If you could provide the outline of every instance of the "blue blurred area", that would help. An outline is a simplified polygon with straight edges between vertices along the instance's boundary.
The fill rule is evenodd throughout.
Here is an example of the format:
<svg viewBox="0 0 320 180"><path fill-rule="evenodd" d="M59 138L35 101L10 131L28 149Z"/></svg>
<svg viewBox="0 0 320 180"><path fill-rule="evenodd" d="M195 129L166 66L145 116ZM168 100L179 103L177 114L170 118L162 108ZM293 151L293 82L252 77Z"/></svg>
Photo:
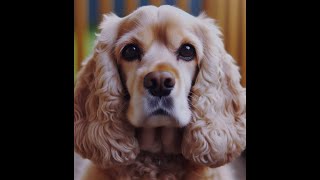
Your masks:
<svg viewBox="0 0 320 180"><path fill-rule="evenodd" d="M89 23L90 27L95 26L99 23L98 20L98 0L90 0L89 3Z"/></svg>
<svg viewBox="0 0 320 180"><path fill-rule="evenodd" d="M165 3L163 4L174 5L176 4L176 0L166 0L164 1Z"/></svg>
<svg viewBox="0 0 320 180"><path fill-rule="evenodd" d="M142 6L149 5L149 1L147 0L140 0L139 6Z"/></svg>
<svg viewBox="0 0 320 180"><path fill-rule="evenodd" d="M191 12L190 13L195 16L197 16L201 13L202 7L202 0L191 0L191 6L190 4L191 10L190 8Z"/></svg>
<svg viewBox="0 0 320 180"><path fill-rule="evenodd" d="M121 17L125 16L125 12L124 8L125 10L124 4L124 0L116 0L112 1L114 2L114 10L115 14L116 14Z"/></svg>
<svg viewBox="0 0 320 180"><path fill-rule="evenodd" d="M97 0L90 0L89 3L89 21L90 27L96 27L99 22L99 1ZM126 0L114 0L113 3L113 12L119 16L121 17L125 16L125 3L128 1ZM202 6L203 0L189 0L190 6L190 13L195 16L199 15L202 10ZM177 1L178 0L162 0L163 3L161 4L176 5ZM138 6L141 6L150 5L150 4L149 0L141 0L138 2Z"/></svg>

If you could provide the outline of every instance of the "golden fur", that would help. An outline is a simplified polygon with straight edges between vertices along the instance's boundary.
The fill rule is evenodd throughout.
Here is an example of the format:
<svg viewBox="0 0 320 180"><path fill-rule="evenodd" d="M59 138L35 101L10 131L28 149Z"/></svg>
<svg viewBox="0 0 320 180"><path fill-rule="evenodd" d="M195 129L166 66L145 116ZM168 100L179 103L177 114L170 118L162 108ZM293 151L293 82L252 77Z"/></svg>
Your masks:
<svg viewBox="0 0 320 180"><path fill-rule="evenodd" d="M234 179L231 167L227 164L239 156L246 146L246 90L241 86L238 68L230 55L225 51L220 32L213 20L202 14L198 17L194 17L175 7L164 5L159 7L149 6L141 7L128 16L120 18L113 14L106 15L100 26L101 32L98 36L93 54L84 63L78 75L75 91L74 102L74 137L75 151L83 157L90 160L83 170L82 179L207 179L228 180ZM172 116L175 121L174 125L170 124L171 119L148 120L146 113L149 107L146 98L147 94L143 87L143 78L150 72L159 70L171 72L176 80L176 84L171 93L173 101ZM129 62L121 58L121 51L127 43L134 43L139 45L143 52L142 60ZM194 45L196 52L195 60L187 62L178 59L175 53L182 43L188 43Z"/></svg>

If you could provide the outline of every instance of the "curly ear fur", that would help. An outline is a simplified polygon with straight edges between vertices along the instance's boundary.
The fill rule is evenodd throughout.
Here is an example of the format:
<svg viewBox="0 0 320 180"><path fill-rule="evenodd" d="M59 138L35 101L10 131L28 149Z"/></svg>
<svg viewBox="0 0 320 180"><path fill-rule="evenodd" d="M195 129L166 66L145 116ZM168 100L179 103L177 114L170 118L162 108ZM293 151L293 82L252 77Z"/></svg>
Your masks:
<svg viewBox="0 0 320 180"><path fill-rule="evenodd" d="M101 25L102 32L98 38L93 55L88 59L87 63L79 73L75 87L74 100L74 131L75 151L84 157L90 159L98 165L104 168L119 164L125 164L135 159L139 151L138 143L134 135L134 128L129 124L125 118L124 111L127 107L127 103L124 99L124 91L120 79L115 60L113 60L111 52L116 35L117 29L120 19L114 15L108 15Z"/></svg>
<svg viewBox="0 0 320 180"><path fill-rule="evenodd" d="M191 103L193 107L193 116L190 124L186 127L183 138L182 147L182 153L188 159L196 163L206 165L212 167L217 167L229 162L241 154L246 145L246 90L240 85L240 73L231 56L225 51L223 43L220 37L221 33L212 20L202 15L198 18L201 22L198 27L197 34L202 40L204 47L204 58L200 60L200 69L195 84L192 88L192 96Z"/></svg>

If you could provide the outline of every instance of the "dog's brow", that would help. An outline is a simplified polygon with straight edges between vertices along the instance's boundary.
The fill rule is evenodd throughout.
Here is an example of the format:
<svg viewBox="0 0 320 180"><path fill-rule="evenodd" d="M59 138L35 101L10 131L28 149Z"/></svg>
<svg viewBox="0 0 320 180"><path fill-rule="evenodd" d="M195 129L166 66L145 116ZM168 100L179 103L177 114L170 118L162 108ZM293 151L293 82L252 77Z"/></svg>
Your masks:
<svg viewBox="0 0 320 180"><path fill-rule="evenodd" d="M148 18L150 18L144 11L140 11L135 13L130 16L126 17L120 24L118 33L117 38L118 39L123 35L127 33L128 32L132 31L134 29L147 23Z"/></svg>
<svg viewBox="0 0 320 180"><path fill-rule="evenodd" d="M132 31L138 27L144 27L144 29L149 28L152 30L154 37L156 37L157 40L165 45L168 45L167 29L169 28L170 24L166 22L162 22L156 21L155 23L151 23L145 22L144 24L141 18L142 14L137 14L137 15L133 17L129 17L121 22L117 36L117 38L115 39L119 40L122 36L131 31Z"/></svg>
<svg viewBox="0 0 320 180"><path fill-rule="evenodd" d="M133 30L134 29L138 26L139 26L139 22L135 20L125 20L120 24L118 33L117 38L117 40L123 36L125 34Z"/></svg>
<svg viewBox="0 0 320 180"><path fill-rule="evenodd" d="M162 43L166 46L168 45L167 30L167 24L163 23L159 24L154 24L152 27L153 32L154 34L154 38L155 36L157 40Z"/></svg>

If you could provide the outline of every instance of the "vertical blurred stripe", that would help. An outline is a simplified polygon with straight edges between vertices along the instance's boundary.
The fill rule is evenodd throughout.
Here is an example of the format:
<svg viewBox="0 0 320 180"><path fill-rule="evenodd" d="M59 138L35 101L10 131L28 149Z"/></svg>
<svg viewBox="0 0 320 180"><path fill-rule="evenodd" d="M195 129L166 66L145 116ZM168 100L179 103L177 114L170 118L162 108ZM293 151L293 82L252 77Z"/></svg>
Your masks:
<svg viewBox="0 0 320 180"><path fill-rule="evenodd" d="M76 71L78 71L81 65L82 59L83 61L85 51L84 46L84 42L86 42L86 38L88 34L88 4L87 0L79 0L74 4L75 8L75 30L77 46L77 64Z"/></svg>
<svg viewBox="0 0 320 180"><path fill-rule="evenodd" d="M162 0L150 0L150 4L157 6L157 7L161 5L162 4Z"/></svg>
<svg viewBox="0 0 320 180"><path fill-rule="evenodd" d="M217 19L217 8L218 8L217 4L217 0L203 0L203 5L202 7L204 8L202 8L206 13L209 17L214 18L216 21Z"/></svg>
<svg viewBox="0 0 320 180"><path fill-rule="evenodd" d="M99 0L99 22L101 22L103 18L103 14L109 13L113 11L113 0Z"/></svg>
<svg viewBox="0 0 320 180"><path fill-rule="evenodd" d="M165 4L172 5L176 5L176 0L165 0Z"/></svg>
<svg viewBox="0 0 320 180"><path fill-rule="evenodd" d="M149 5L149 1L147 0L140 0L140 5L138 6L142 6Z"/></svg>
<svg viewBox="0 0 320 180"><path fill-rule="evenodd" d="M126 11L125 15L127 15L134 11L137 7L138 5L138 0L128 0L126 4L125 5L126 9L125 7Z"/></svg>
<svg viewBox="0 0 320 180"><path fill-rule="evenodd" d="M189 12L189 0L177 0L177 7L178 7L183 10L187 12Z"/></svg>
<svg viewBox="0 0 320 180"><path fill-rule="evenodd" d="M217 12L216 13L217 17L215 18L217 18L217 22L221 29L223 34L224 34L225 38L226 38L227 29L226 26L227 22L226 24L227 18L227 7L226 9L227 4L226 1L228 0L216 0L217 8L216 7Z"/></svg>
<svg viewBox="0 0 320 180"><path fill-rule="evenodd" d="M99 20L98 17L98 0L90 0L89 7L89 22L90 28L96 26Z"/></svg>
<svg viewBox="0 0 320 180"><path fill-rule="evenodd" d="M190 4L191 12L192 15L197 16L200 14L202 7L202 2L203 4L202 0L191 0Z"/></svg>
<svg viewBox="0 0 320 180"><path fill-rule="evenodd" d="M243 0L241 2L241 36L241 69L242 81L241 79L242 85L246 86L246 2L247 1Z"/></svg>
<svg viewBox="0 0 320 180"><path fill-rule="evenodd" d="M239 47L241 38L240 37L241 28L240 24L241 20L240 11L240 1L238 0L228 0L228 10L229 14L227 24L228 22L228 39L227 48L229 51L229 52L235 59L240 65L240 49Z"/></svg>
<svg viewBox="0 0 320 180"><path fill-rule="evenodd" d="M116 13L119 17L123 17L125 15L124 8L124 0L114 0L114 9L115 15Z"/></svg>

